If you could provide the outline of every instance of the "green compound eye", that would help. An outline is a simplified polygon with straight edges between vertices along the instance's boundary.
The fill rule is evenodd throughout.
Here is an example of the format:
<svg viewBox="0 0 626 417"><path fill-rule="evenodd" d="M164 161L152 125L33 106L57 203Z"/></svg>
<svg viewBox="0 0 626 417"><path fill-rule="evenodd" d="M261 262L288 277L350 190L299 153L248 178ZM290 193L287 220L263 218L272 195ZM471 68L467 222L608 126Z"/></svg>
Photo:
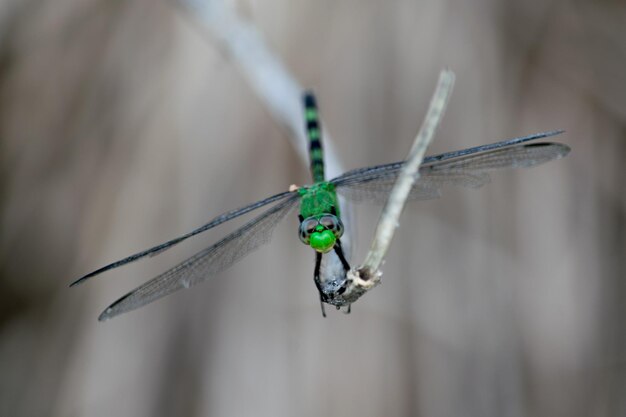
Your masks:
<svg viewBox="0 0 626 417"><path fill-rule="evenodd" d="M337 216L331 215L325 215L320 218L319 223L329 230L333 232L336 238L340 238L343 235L344 229L343 225L341 221Z"/></svg>
<svg viewBox="0 0 626 417"><path fill-rule="evenodd" d="M329 230L325 230L320 232L315 232L310 235L309 242L310 246L318 252L325 253L329 251L333 248L337 238L333 232Z"/></svg>
<svg viewBox="0 0 626 417"><path fill-rule="evenodd" d="M319 223L318 223L317 219L313 218L308 218L301 223L299 230L299 237L301 241L305 244L309 245L309 239L311 235L315 230Z"/></svg>

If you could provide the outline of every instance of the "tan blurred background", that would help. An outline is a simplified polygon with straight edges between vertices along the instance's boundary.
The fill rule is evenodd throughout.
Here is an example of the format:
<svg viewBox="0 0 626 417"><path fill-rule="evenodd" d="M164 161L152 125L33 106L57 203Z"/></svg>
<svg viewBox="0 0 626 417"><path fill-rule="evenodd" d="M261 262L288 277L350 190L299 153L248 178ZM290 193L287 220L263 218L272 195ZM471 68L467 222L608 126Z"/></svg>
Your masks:
<svg viewBox="0 0 626 417"><path fill-rule="evenodd" d="M299 81L317 91L324 122L347 169L403 159L419 126L441 67L448 66L457 73L457 84L442 127L429 153L459 149L538 131L562 128L568 131L557 139L573 147L569 157L537 168L496 174L491 184L479 190L447 189L441 199L408 206L384 269L384 283L353 306L351 316L332 311L322 320L312 278L313 254L297 241L295 214L275 231L273 242L207 283L102 324L95 319L110 302L235 227L227 225L158 257L107 274L81 287L68 289L71 280L99 266L192 229L220 213L308 181L308 173L282 130L225 53L166 1L8 0L0 3L0 416L404 416L551 417L626 416L626 169L626 8L622 2L492 1L241 1L236 4ZM380 207L358 206L358 238L369 239Z"/></svg>

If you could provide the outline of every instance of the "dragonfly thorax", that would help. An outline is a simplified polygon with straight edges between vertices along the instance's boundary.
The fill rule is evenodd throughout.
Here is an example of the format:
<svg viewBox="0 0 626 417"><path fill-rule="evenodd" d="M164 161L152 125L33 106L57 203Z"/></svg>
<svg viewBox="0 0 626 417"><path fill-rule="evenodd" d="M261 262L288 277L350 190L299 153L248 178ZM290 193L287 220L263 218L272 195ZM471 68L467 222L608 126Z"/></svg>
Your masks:
<svg viewBox="0 0 626 417"><path fill-rule="evenodd" d="M337 216L330 214L324 214L320 216L312 216L305 219L300 223L299 232L300 240L307 245L311 246L315 251L322 253L326 253L333 249L337 240L343 235L344 228L342 222Z"/></svg>

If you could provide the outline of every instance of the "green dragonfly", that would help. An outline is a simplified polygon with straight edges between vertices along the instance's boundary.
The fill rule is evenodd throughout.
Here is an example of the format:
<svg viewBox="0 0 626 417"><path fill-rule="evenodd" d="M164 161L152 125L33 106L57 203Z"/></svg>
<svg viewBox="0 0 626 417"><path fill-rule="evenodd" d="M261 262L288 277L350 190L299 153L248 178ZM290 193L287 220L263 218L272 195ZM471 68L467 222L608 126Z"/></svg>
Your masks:
<svg viewBox="0 0 626 417"><path fill-rule="evenodd" d="M145 305L181 289L190 287L204 281L229 267L260 246L268 242L277 224L299 206L299 239L315 250L314 281L319 293L323 311L324 303L336 305L332 299L346 289L341 285L328 285L320 276L322 256L332 251L337 255L346 273L350 267L342 248L341 240L344 230L337 195L341 195L351 200L385 202L405 161L352 170L330 180L325 180L321 130L315 97L310 91L303 94L305 127L309 143L310 165L313 181L312 185L293 187L288 191L277 194L241 208L219 215L206 224L185 234L107 265L80 278L70 285L76 285L104 272L114 269L146 257L154 256L189 238L265 206L271 207L219 241L136 288L107 307L98 318L102 321ZM423 200L439 197L443 185L450 185L477 188L489 182L489 171L506 168L531 167L566 156L570 149L565 144L546 142L529 142L563 133L561 131L549 131L486 145L426 157L419 169L419 176L409 195L409 200Z"/></svg>

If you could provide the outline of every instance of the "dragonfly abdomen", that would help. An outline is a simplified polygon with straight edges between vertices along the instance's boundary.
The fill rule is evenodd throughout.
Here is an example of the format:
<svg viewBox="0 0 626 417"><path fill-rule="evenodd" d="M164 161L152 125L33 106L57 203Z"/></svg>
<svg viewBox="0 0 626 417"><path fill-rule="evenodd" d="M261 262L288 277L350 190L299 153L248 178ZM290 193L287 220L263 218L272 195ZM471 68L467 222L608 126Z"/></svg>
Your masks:
<svg viewBox="0 0 626 417"><path fill-rule="evenodd" d="M314 183L325 181L324 166L324 158L321 140L321 129L315 97L312 92L305 92L303 97L304 103L306 130L307 136L309 140L309 147L310 167Z"/></svg>

